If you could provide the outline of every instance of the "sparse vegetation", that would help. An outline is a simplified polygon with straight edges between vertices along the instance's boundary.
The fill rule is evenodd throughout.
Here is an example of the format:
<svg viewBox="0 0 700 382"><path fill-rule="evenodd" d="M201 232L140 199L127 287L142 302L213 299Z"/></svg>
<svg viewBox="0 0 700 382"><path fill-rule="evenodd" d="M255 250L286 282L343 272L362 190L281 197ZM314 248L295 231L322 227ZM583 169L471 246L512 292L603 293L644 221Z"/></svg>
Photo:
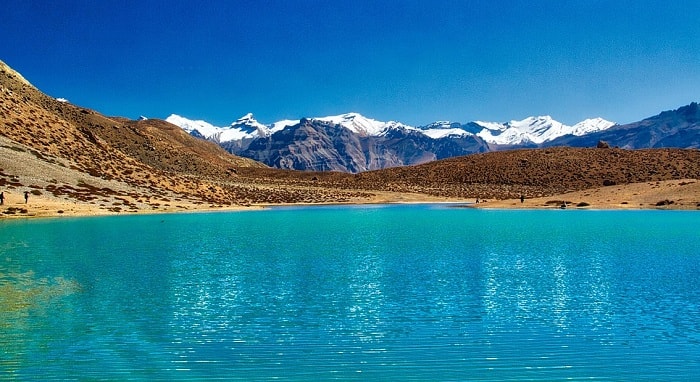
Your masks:
<svg viewBox="0 0 700 382"><path fill-rule="evenodd" d="M12 207L8 207L3 213L3 214L8 215L23 214L27 214L28 212L29 211L25 208Z"/></svg>
<svg viewBox="0 0 700 382"><path fill-rule="evenodd" d="M671 149L643 150L556 148L486 153L448 159L411 167L402 167L356 174L332 172L304 172L272 169L251 160L230 155L215 144L194 138L174 126L160 120L131 121L121 118L109 118L92 111L58 101L6 74L0 78L0 85L7 90L0 94L0 149L9 158L0 163L0 184L5 190L24 191L29 182L32 195L90 204L103 203L105 208L115 213L140 209L169 209L171 200L176 205L218 206L293 203L339 203L366 200L381 192L414 193L439 197L471 199L511 199L523 194L529 198L546 197L608 185L648 182L651 187L659 187L658 182L670 179L700 179L700 151ZM551 199L546 205L573 204L569 201ZM7 210L3 214L23 213L18 210Z"/></svg>

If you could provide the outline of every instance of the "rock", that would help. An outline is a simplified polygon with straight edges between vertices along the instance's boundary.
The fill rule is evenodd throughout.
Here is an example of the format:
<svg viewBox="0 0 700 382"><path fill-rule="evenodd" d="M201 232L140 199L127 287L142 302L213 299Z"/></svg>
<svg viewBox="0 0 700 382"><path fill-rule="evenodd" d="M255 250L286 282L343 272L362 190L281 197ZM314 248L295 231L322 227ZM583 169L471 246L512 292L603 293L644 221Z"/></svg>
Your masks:
<svg viewBox="0 0 700 382"><path fill-rule="evenodd" d="M365 171L425 163L440 159L488 151L487 144L477 136L457 139L448 137L447 138L433 139L419 132L403 129L391 129L378 136L362 136L340 125L322 121L303 118L297 125L288 127L269 136L254 139L245 147L225 146L229 152L262 162L272 167L308 171L335 171L356 173Z"/></svg>

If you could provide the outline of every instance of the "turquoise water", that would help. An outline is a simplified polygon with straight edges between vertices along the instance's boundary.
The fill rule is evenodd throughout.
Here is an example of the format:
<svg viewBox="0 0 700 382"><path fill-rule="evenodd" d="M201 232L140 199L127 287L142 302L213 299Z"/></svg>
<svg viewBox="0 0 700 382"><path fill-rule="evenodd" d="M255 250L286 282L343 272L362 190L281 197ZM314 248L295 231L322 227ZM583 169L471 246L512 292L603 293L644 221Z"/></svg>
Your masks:
<svg viewBox="0 0 700 382"><path fill-rule="evenodd" d="M114 379L317 380L686 380L700 377L700 214L696 212L644 211L491 211L424 206L289 208L254 212L139 216L0 222L0 379Z"/></svg>

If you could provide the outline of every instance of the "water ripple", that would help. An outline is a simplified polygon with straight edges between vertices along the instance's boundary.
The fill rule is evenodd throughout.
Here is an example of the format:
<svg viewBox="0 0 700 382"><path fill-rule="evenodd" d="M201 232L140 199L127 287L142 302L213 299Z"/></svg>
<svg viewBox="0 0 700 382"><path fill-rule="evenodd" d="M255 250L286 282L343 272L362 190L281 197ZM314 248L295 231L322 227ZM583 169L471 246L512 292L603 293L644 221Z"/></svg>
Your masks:
<svg viewBox="0 0 700 382"><path fill-rule="evenodd" d="M498 381L507 380L685 380L700 375L699 279L700 261L696 214L654 214L652 221L643 214L561 211L506 212L436 209L421 207L301 209L235 214L202 214L132 219L78 220L54 224L7 225L5 234L23 246L0 245L6 253L0 267L0 344L5 352L0 361L0 379L276 380L291 381L318 380ZM87 230L100 237L99 244L65 239Z"/></svg>

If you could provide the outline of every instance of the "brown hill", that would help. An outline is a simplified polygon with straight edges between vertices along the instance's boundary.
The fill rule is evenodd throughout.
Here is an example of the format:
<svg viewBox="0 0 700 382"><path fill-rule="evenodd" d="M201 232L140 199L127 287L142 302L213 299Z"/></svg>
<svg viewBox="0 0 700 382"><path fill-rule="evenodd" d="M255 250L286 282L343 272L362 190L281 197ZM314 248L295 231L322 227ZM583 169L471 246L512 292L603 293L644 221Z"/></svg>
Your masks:
<svg viewBox="0 0 700 382"><path fill-rule="evenodd" d="M553 148L486 153L448 159L410 167L402 167L356 174L329 172L305 172L271 169L257 162L228 154L217 145L192 137L176 126L160 120L129 121L123 118L104 116L94 111L57 100L40 92L20 75L0 61L0 186L10 203L0 210L4 214L31 214L35 211L14 204L25 202L20 196L26 191L31 192L32 198L58 202L56 211L72 205L105 212L200 209L236 205L294 203L356 203L386 201L421 201L513 198L523 194L528 198L549 196L604 186L686 179L700 179L700 150L642 150ZM700 205L700 196L695 192L690 198Z"/></svg>
<svg viewBox="0 0 700 382"><path fill-rule="evenodd" d="M267 181L282 184L306 184L338 189L348 189L390 192L408 192L454 199L512 199L523 195L528 198L549 196L599 187L671 180L700 179L700 150L667 149L629 150L594 148L587 149L563 148L531 149L485 153L447 159L414 166L394 168L351 175L336 173L303 172L267 170L255 170L255 175L251 175L246 171L241 172L242 176L266 177ZM695 196L700 203L700 195Z"/></svg>
<svg viewBox="0 0 700 382"><path fill-rule="evenodd" d="M530 197L544 196L604 186L676 179L700 179L700 150L668 149L631 150L592 148L585 149L560 147L544 149L529 149L487 153L447 159L418 166L389 169L384 171L363 173L357 176L363 184L384 185L385 189L408 187L431 194L455 197L483 197L499 199L512 198L524 194Z"/></svg>
<svg viewBox="0 0 700 382"><path fill-rule="evenodd" d="M176 204L220 205L309 201L326 202L337 200L325 193L308 190L300 193L277 189L264 183L238 179L237 170L244 168L262 168L267 167L252 160L231 155L215 144L194 138L175 126L159 120L130 121L120 118L110 118L88 109L59 101L40 92L19 74L0 61L0 186L9 194L19 194L29 189L34 196L40 195L92 204L111 211L153 209Z"/></svg>

